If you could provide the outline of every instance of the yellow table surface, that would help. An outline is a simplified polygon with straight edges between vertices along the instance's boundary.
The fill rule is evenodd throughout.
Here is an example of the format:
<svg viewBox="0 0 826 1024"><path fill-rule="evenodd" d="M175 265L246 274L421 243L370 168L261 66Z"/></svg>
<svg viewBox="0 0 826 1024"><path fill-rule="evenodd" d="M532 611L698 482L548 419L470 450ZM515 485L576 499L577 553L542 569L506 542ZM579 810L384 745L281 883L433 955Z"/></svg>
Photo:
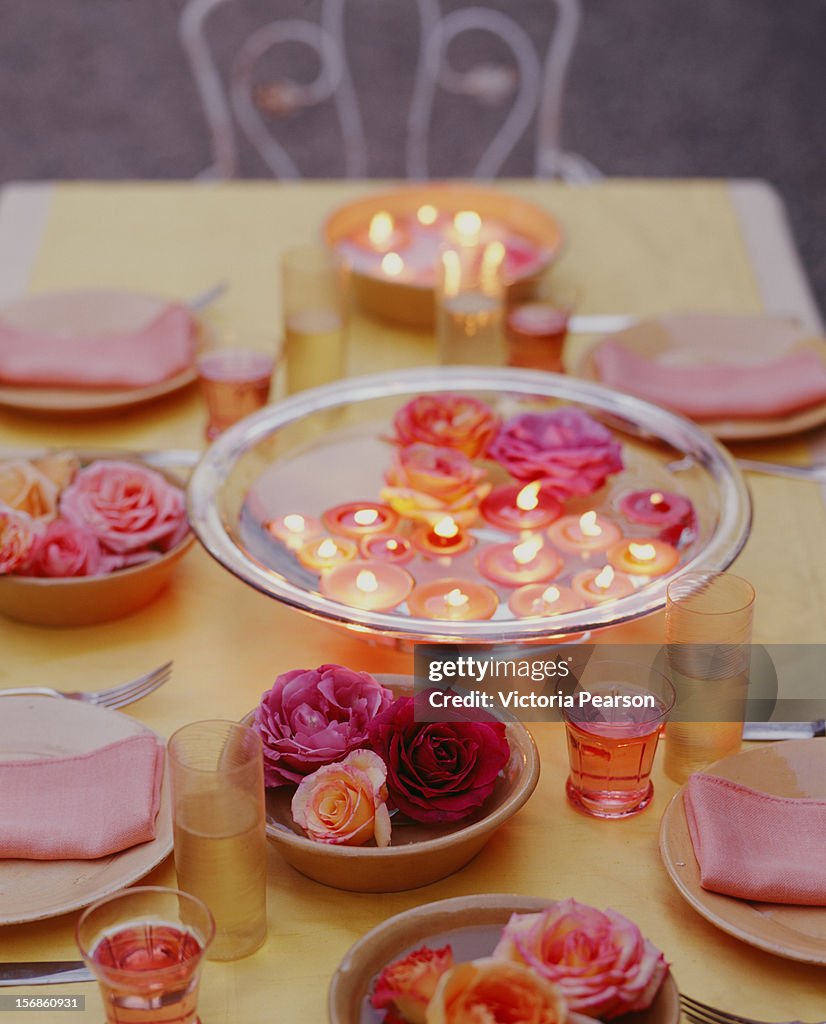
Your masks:
<svg viewBox="0 0 826 1024"><path fill-rule="evenodd" d="M656 768L653 806L637 818L613 824L590 820L567 806L563 790L567 762L561 726L542 724L531 727L542 755L542 776L533 798L465 870L428 888L384 896L350 895L304 879L271 851L269 866L269 938L262 950L242 962L206 965L200 1009L204 1024L324 1021L327 982L350 944L390 914L448 896L505 891L611 906L633 918L668 958L680 987L697 998L766 1020L823 1019L825 971L765 954L718 931L683 902L659 862L657 835L660 816L677 787ZM334 661L374 672L410 672L411 658L392 649L370 646L265 598L229 575L197 547L182 562L168 591L146 610L108 625L55 631L3 621L0 625L0 686L50 684L62 689L101 688L174 658L173 680L129 711L164 736L188 721L210 717L239 718L255 704L280 671ZM376 183L61 184L56 187L29 283L31 291L112 285L188 297L223 279L231 286L209 315L218 323L278 333L277 257L283 248L313 238L333 207L376 188ZM501 185L557 215L568 240L552 275L582 287L581 312L648 314L691 309L747 312L762 309L761 295L725 182L614 182L583 188L522 180ZM765 642L824 642L826 506L816 485L752 476L756 516L753 533L735 568L757 585L756 639ZM204 413L195 387L138 410L73 421L0 410L1 443L123 447L202 446ZM359 320L350 354L350 374L433 362L432 338ZM48 921L0 928L0 960L74 958L73 914ZM750 445L747 453L799 461L807 455L800 440ZM610 638L660 643L662 618L656 615ZM34 990L36 994L87 992L90 1007L83 1019L103 1019L94 985L65 985ZM171 858L145 879L148 884L175 884ZM19 1019L66 1023L66 1014L40 1012Z"/></svg>

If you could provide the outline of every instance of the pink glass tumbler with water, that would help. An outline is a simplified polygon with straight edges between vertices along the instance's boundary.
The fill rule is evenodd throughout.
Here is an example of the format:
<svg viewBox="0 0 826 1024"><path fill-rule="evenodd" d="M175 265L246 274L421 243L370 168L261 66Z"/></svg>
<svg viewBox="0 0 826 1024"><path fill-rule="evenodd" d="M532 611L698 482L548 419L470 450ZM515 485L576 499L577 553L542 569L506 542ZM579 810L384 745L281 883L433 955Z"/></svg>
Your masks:
<svg viewBox="0 0 826 1024"><path fill-rule="evenodd" d="M198 357L197 366L201 389L207 407L208 417L206 436L211 441L230 426L266 405L269 395L274 365L273 355L240 346L210 349Z"/></svg>

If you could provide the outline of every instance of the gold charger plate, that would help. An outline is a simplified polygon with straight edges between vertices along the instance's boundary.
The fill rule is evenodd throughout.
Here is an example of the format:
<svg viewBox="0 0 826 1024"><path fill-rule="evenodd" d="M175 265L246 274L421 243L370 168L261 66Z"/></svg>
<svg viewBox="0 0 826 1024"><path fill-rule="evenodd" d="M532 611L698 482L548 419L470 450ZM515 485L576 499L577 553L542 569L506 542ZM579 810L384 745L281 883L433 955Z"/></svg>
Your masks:
<svg viewBox="0 0 826 1024"><path fill-rule="evenodd" d="M165 774L155 839L112 855L92 860L38 861L0 858L0 925L40 920L78 909L133 883L161 862L172 851L173 839L170 788ZM80 754L149 730L142 724L120 712L69 699L38 696L4 696L0 689L0 759L7 760Z"/></svg>
<svg viewBox="0 0 826 1024"><path fill-rule="evenodd" d="M70 342L72 330L84 333L130 333L140 329L157 316L170 300L158 296L123 290L90 290L43 293L27 296L5 305L0 311L0 319L16 327L37 331L61 333ZM0 385L0 406L34 412L80 413L112 411L146 402L173 393L197 379L194 361L191 366L164 381L140 387L109 388L61 387L31 387Z"/></svg>
<svg viewBox="0 0 826 1024"><path fill-rule="evenodd" d="M681 789L670 802L663 816L660 831L660 851L666 870L680 893L695 910L720 929L748 944L782 957L826 967L826 907L812 907L752 902L705 890L700 886L700 872L689 834ZM707 769L708 773L775 796L826 799L826 741L808 739L788 741L747 749L720 761Z"/></svg>
<svg viewBox="0 0 826 1024"><path fill-rule="evenodd" d="M798 325L782 318L759 315L680 313L644 320L609 336L640 357L677 364L707 364L711 372L715 363L759 363L805 349L814 351L826 365L826 343ZM795 412L775 417L711 419L696 421L720 440L743 441L775 438L803 432L826 423L826 403L817 403ZM601 338L594 344L575 355L569 369L571 374L585 380L600 382L593 356L605 338Z"/></svg>
<svg viewBox="0 0 826 1024"><path fill-rule="evenodd" d="M373 981L386 965L425 943L432 946L452 945L456 962L490 955L502 928L513 913L530 913L543 910L552 900L509 894L489 894L453 898L423 905L389 918L357 941L346 954L334 975L328 993L328 1017L331 1024L380 1024L385 1015L369 1006L369 995ZM624 1015L613 1019L622 1024L678 1024L680 1018L679 995L673 975L669 972L649 1010ZM577 1022L586 1022L589 1018L572 1015Z"/></svg>

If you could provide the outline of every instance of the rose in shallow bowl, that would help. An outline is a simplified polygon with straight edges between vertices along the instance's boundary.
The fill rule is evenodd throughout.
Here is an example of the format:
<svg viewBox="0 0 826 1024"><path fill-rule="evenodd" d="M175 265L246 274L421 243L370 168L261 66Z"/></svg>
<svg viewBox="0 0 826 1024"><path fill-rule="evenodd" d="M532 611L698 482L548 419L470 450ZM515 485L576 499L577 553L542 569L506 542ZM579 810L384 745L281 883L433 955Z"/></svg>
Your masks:
<svg viewBox="0 0 826 1024"><path fill-rule="evenodd" d="M447 876L465 866L484 846L493 834L521 808L533 792L539 777L539 758L532 736L521 723L515 720L505 723L505 733L510 750L507 762L495 781L492 791L481 807L461 820L436 823L421 823L406 819L403 824L394 814L390 846L351 846L316 841L309 838L295 822L291 808L295 786L284 786L267 790L267 835L290 865L312 879L340 889L361 892L395 892L424 886ZM376 676L397 697L411 692L410 679L403 676ZM255 716L252 711L243 721L249 725Z"/></svg>
<svg viewBox="0 0 826 1024"><path fill-rule="evenodd" d="M83 626L109 621L138 610L153 600L167 586L175 566L195 541L186 519L182 483L172 474L151 469L132 458L101 460L82 453L54 453L32 462L32 474L55 478L59 495L46 515L32 516L31 487L5 490L6 501L26 501L17 507L3 503L0 509L0 614L27 623L46 626Z"/></svg>

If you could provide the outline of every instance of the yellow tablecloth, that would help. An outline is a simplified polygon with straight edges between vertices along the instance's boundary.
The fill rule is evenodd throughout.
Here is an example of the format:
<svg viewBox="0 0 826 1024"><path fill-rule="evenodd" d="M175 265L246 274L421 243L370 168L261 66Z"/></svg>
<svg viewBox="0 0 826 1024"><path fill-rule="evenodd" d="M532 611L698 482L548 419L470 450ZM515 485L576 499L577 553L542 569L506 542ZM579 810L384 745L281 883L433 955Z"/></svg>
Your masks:
<svg viewBox="0 0 826 1024"><path fill-rule="evenodd" d="M383 918L424 902L461 894L501 891L576 899L627 913L666 954L681 988L700 999L769 1020L823 1016L824 971L764 954L718 931L687 906L670 883L656 851L659 817L677 787L655 770L656 799L644 814L626 822L602 823L578 815L565 802L566 754L559 726L532 726L542 756L542 777L532 800L463 872L424 889L385 896L354 895L326 888L291 871L272 850L269 867L269 937L264 948L243 962L206 965L201 1003L203 1024L324 1021L328 980L349 945ZM165 736L185 722L206 717L240 718L282 670L334 661L376 672L410 672L410 658L391 649L369 646L265 598L239 582L197 548L180 565L171 588L149 608L124 620L96 627L52 631L8 622L0 623L0 686L48 684L66 689L103 687L174 657L174 677L166 687L129 711ZM219 322L278 333L277 261L281 248L312 238L334 206L376 188L375 183L231 184L62 184L55 189L30 277L30 290L114 285L188 297L223 279L231 286L210 314ZM762 308L760 291L725 182L614 182L581 189L536 182L510 182L502 185L546 208L562 221L568 242L553 274L582 286L582 312L653 314L678 309L749 311ZM753 535L735 568L757 586L756 639L765 642L824 641L826 507L817 486L753 476L756 515ZM128 413L71 421L0 410L0 435L4 443L123 447L202 446L204 413L195 388ZM432 339L360 320L354 333L349 372L358 373L433 362ZM50 921L0 928L0 960L74 958L73 914ZM750 446L749 453L796 459L806 457L801 441ZM661 616L624 628L621 639L660 642ZM88 1019L101 1019L94 986L62 986L89 995ZM174 884L171 859L146 878L149 883ZM37 1020L65 1022L65 1015L42 1013Z"/></svg>

